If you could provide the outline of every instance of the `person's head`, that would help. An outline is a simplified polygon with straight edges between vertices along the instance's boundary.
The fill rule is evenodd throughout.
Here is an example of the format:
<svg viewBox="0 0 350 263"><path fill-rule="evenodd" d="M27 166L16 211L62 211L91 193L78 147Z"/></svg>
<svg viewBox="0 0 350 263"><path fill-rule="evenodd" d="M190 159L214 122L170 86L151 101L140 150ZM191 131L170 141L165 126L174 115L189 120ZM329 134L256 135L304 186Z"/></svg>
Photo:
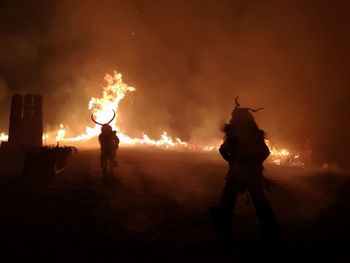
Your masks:
<svg viewBox="0 0 350 263"><path fill-rule="evenodd" d="M113 131L112 127L108 124L105 124L101 126L101 133L102 133L104 134L113 132Z"/></svg>
<svg viewBox="0 0 350 263"><path fill-rule="evenodd" d="M254 117L250 111L248 109L244 108L237 108L232 112L231 117L230 123L236 125L251 126L255 124L256 126L256 123Z"/></svg>
<svg viewBox="0 0 350 263"><path fill-rule="evenodd" d="M238 97L236 97L235 102L235 107L231 114L231 119L229 123L223 125L222 131L226 134L226 137L229 136L229 133L235 131L242 130L259 130L259 128L256 122L252 113L252 112L256 112L264 108L253 109L249 108L241 108L239 103L238 101Z"/></svg>

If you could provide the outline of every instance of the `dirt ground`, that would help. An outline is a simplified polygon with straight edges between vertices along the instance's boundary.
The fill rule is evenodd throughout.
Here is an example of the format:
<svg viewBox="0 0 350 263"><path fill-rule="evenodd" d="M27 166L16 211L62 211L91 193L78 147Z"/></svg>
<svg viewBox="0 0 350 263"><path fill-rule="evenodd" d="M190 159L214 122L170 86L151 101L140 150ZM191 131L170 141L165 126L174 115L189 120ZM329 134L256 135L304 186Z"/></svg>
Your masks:
<svg viewBox="0 0 350 263"><path fill-rule="evenodd" d="M240 196L237 207L237 214L233 222L235 235L237 240L235 244L227 245L217 238L208 224L208 209L217 202L223 187L226 164L217 153L196 153L134 148L121 148L119 154L119 166L116 171L116 181L107 186L102 183L98 150L82 150L70 157L67 169L62 173L53 177L42 175L23 177L20 172L21 168L8 157L1 156L0 198L1 208L0 225L1 257L6 258L3 262L106 262L110 260L117 262L251 262L266 260L290 261L305 260L312 262L337 262L349 260L350 212L350 175L311 171L305 168L266 165L266 175L279 185L269 195L271 202L280 222L286 249L282 252L273 247L263 247L258 238L259 225L251 201L247 195Z"/></svg>

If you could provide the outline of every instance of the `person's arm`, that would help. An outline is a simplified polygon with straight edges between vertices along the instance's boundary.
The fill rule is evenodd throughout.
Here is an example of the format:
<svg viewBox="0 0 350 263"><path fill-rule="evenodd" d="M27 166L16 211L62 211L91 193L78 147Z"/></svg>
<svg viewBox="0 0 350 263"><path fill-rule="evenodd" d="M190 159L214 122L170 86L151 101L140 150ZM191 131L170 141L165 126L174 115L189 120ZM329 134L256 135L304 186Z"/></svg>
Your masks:
<svg viewBox="0 0 350 263"><path fill-rule="evenodd" d="M228 162L232 161L232 155L229 143L226 139L223 144L222 143L219 149L219 152L224 159Z"/></svg>
<svg viewBox="0 0 350 263"><path fill-rule="evenodd" d="M268 147L264 141L264 150L262 156L263 161L264 161L269 157L270 153L270 151Z"/></svg>
<svg viewBox="0 0 350 263"><path fill-rule="evenodd" d="M256 161L262 164L268 157L270 155L270 151L267 145L266 145L264 137L262 136L259 140L259 141L256 146Z"/></svg>
<svg viewBox="0 0 350 263"><path fill-rule="evenodd" d="M100 146L103 144L101 143L102 141L102 134L99 134L98 139Z"/></svg>
<svg viewBox="0 0 350 263"><path fill-rule="evenodd" d="M119 138L115 132L114 142L115 140L116 150L118 150L120 141Z"/></svg>

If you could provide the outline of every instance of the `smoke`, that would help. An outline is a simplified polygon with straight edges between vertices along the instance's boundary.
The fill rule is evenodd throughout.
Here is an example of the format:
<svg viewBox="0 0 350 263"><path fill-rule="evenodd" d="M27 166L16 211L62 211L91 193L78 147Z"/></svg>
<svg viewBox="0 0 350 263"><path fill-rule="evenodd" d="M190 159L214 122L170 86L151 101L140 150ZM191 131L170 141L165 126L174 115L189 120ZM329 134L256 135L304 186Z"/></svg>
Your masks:
<svg viewBox="0 0 350 263"><path fill-rule="evenodd" d="M137 136L143 131L156 138L164 130L184 140L200 140L208 143L221 137L219 129L221 124L229 119L235 96L239 95L243 106L262 107L266 110L255 114L258 122L271 140L291 148L302 149L309 139L317 159L347 163L348 157L344 154L350 143L347 135L348 117L350 112L348 87L350 83L348 62L350 57L349 48L350 23L346 11L350 5L345 1L294 1L288 4L277 1L198 1L72 1L64 0L27 2L2 0L0 4L0 76L9 93L21 92L41 92L45 97L45 123L52 128L63 122L71 127L72 132L82 132L89 123L88 99L92 96L100 96L104 73L110 73L115 69L123 73L125 81L138 90L124 99L121 106L120 125L130 135ZM1 123L2 129L8 125Z"/></svg>

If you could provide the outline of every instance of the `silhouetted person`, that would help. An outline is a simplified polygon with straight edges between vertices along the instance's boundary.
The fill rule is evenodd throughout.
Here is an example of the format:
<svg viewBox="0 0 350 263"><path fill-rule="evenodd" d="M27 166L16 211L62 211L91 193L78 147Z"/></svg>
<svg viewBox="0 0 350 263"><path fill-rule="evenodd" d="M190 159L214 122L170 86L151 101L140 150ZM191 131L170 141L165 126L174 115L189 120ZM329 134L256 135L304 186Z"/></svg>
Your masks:
<svg viewBox="0 0 350 263"><path fill-rule="evenodd" d="M210 217L211 223L215 229L223 238L231 238L231 227L237 195L248 191L255 207L256 213L261 225L261 237L268 240L275 241L279 238L279 234L277 222L274 213L267 197L264 192L263 162L269 156L270 152L265 142L265 136L264 131L260 130L251 112L256 112L262 108L255 110L248 108L240 108L237 97L235 101L236 105L229 123L224 125L223 130L225 134L224 141L219 150L220 154L229 164L229 170L226 177L226 181L221 198L220 202L218 207L211 208L210 213Z"/></svg>
<svg viewBox="0 0 350 263"><path fill-rule="evenodd" d="M112 119L107 123L101 124L94 120L93 115L91 115L92 120L97 124L101 125L101 132L98 137L100 145L100 151L101 149L100 157L101 167L103 171L103 178L106 183L107 180L112 178L114 172L114 168L118 165L117 158L117 151L119 147L119 139L116 133L109 124L113 120L115 116L115 112L113 111L114 115Z"/></svg>

